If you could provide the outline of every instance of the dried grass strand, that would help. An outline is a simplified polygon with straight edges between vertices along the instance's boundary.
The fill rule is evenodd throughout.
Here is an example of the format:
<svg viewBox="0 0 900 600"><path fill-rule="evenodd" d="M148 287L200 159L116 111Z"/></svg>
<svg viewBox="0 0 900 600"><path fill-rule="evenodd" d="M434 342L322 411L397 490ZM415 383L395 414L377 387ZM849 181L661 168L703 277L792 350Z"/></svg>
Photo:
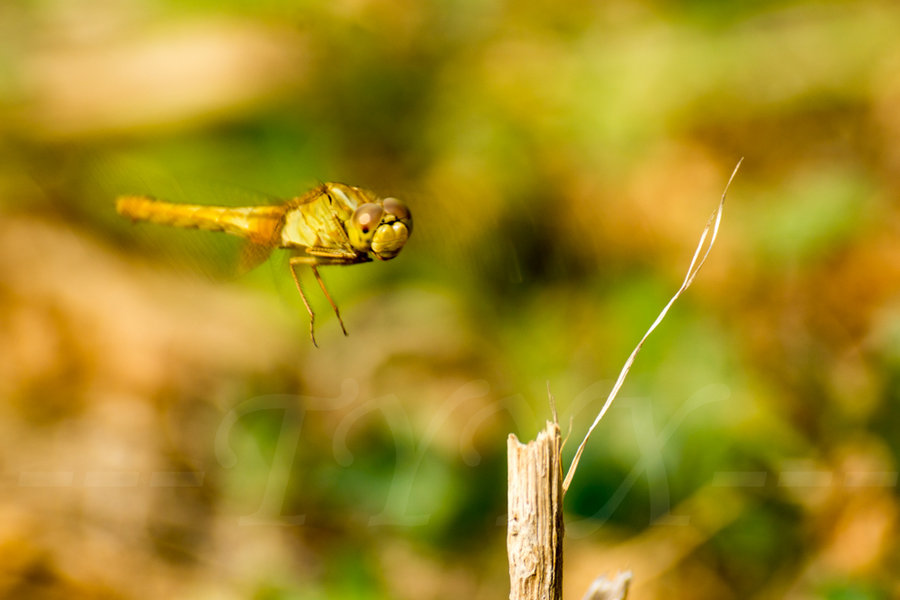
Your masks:
<svg viewBox="0 0 900 600"><path fill-rule="evenodd" d="M596 417L578 448L563 483L563 494L566 493L579 463L583 451L592 433L609 409L625 380L637 355L645 342L662 321L673 304L690 285L705 262L716 240L723 213L724 204L728 190L743 161L743 156L738 162L727 182L718 205L709 218L700 238L685 277L680 287L665 306L640 340L626 361L618 377L603 406Z"/></svg>

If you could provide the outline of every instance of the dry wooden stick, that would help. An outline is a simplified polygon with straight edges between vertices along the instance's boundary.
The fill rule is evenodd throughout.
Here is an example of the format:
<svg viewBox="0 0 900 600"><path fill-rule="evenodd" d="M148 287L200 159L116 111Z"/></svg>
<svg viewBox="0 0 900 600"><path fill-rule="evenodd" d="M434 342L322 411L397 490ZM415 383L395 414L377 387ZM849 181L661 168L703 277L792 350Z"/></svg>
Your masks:
<svg viewBox="0 0 900 600"><path fill-rule="evenodd" d="M631 571L624 571L610 577L604 575L596 578L586 593L582 600L625 600L632 577Z"/></svg>
<svg viewBox="0 0 900 600"><path fill-rule="evenodd" d="M509 600L562 600L562 545L564 530L562 511L562 499L570 483L589 437L611 405L644 342L662 320L674 302L691 283L708 256L717 235L727 191L743 159L740 160L729 179L717 208L711 216L704 230L683 283L640 341L626 362L609 396L578 449L564 481L562 476L560 431L551 394L554 418L534 441L522 445L513 433L508 437L508 531L507 542L511 588ZM611 580L596 580L584 598L592 600L624 600L631 577L631 573L621 573Z"/></svg>
<svg viewBox="0 0 900 600"><path fill-rule="evenodd" d="M526 444L521 444L513 433L508 437L508 530L507 543L511 588L509 600L560 600L562 596L562 543L563 539L561 442L559 425L548 421L546 428L538 434L536 439Z"/></svg>

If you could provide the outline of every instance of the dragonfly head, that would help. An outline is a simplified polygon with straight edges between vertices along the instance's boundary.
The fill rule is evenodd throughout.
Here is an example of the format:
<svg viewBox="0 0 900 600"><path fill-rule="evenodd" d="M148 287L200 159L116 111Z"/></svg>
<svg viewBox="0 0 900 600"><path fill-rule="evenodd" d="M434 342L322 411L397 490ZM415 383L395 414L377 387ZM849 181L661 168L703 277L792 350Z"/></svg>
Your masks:
<svg viewBox="0 0 900 600"><path fill-rule="evenodd" d="M362 204L355 210L350 220L347 233L351 243L355 249L365 252L372 252L379 260L388 260L395 257L406 243L412 230L412 217L405 204L394 198L387 198L382 201Z"/></svg>

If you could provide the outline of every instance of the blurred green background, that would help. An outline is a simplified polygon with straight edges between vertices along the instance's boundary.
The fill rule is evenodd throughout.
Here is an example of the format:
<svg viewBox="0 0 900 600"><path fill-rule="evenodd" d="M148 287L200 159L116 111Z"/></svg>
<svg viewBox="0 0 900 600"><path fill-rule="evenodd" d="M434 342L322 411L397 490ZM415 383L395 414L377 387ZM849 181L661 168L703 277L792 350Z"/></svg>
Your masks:
<svg viewBox="0 0 900 600"><path fill-rule="evenodd" d="M508 594L505 548L506 436L531 439L550 415L546 383L557 400L569 460L632 347L679 284L701 230L739 156L747 157L729 195L719 241L706 267L643 351L617 403L594 435L566 500L565 597L580 598L595 575L625 567L635 571L632 599L788 598L873 599L900 597L897 468L900 448L900 8L893 2L449 1L363 0L308 1L37 0L0 3L0 595L10 598L328 598L489 599ZM341 181L407 200L416 221L412 238L396 261L322 270L351 334L344 338L324 299L312 288L320 349L309 343L306 314L280 257L244 276L220 275L234 259L234 247L215 235L133 225L113 213L115 194L168 190L177 201L240 204L243 198L296 196L322 181Z"/></svg>

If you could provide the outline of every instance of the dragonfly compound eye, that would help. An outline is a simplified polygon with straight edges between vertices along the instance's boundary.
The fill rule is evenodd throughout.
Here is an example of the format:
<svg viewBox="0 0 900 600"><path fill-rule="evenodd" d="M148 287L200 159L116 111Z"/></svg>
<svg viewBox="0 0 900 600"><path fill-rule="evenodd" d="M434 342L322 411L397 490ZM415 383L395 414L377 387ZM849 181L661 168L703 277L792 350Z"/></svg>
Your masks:
<svg viewBox="0 0 900 600"><path fill-rule="evenodd" d="M391 197L383 199L383 203L384 209L386 214L395 216L397 220L405 222L410 230L412 222L409 210L405 204L396 198Z"/></svg>
<svg viewBox="0 0 900 600"><path fill-rule="evenodd" d="M384 214L384 210L381 205L373 203L366 203L359 206L354 212L349 222L349 227L347 233L351 243L355 249L366 252L370 249L372 240Z"/></svg>

